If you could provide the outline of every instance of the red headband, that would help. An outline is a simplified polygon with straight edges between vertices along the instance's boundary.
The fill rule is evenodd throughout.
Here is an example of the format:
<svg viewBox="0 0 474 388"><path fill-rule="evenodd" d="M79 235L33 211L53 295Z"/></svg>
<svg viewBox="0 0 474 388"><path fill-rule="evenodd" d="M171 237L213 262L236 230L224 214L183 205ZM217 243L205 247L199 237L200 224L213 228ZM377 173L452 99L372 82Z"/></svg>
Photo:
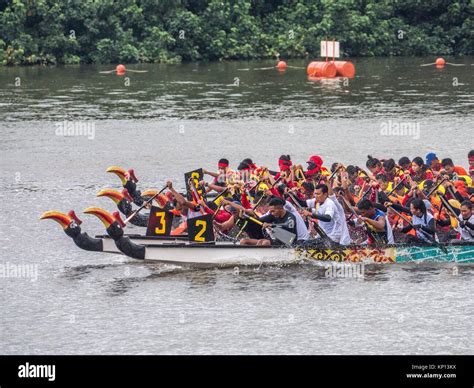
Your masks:
<svg viewBox="0 0 474 388"><path fill-rule="evenodd" d="M218 168L224 168L228 167L228 164L224 163L218 163Z"/></svg>

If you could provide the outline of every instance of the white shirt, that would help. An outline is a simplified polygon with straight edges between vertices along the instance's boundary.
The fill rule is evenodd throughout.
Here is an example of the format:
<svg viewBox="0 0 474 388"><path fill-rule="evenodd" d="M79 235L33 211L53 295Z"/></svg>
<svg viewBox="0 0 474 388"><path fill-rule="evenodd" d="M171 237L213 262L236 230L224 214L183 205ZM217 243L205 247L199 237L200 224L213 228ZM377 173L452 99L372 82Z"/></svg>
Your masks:
<svg viewBox="0 0 474 388"><path fill-rule="evenodd" d="M461 240L468 241L474 241L474 230L471 229L466 226L462 227L458 224L457 229L456 227L457 231L461 234ZM467 221L468 222L472 224L474 224L474 213ZM458 218L458 222L460 221L467 222L463 219L461 213Z"/></svg>
<svg viewBox="0 0 474 388"><path fill-rule="evenodd" d="M284 206L285 210L286 210L295 216L296 220L297 238L297 240L309 240L311 237L307 227L303 219L293 204L292 204L288 201L286 201Z"/></svg>
<svg viewBox="0 0 474 388"><path fill-rule="evenodd" d="M328 236L332 240L339 243L341 239L342 233L342 226L340 217L338 217L338 211L336 205L332 199L326 197L326 200L316 208L318 215L325 215L331 217L331 221L327 222L323 221L319 221L318 224L321 228ZM308 200L307 203L311 201L313 200Z"/></svg>
<svg viewBox="0 0 474 388"><path fill-rule="evenodd" d="M336 195L332 195L328 197L335 203L337 212L337 217L341 219L342 228L341 232L341 237L339 243L342 245L347 245L351 243L351 240L344 210L342 206L337 199Z"/></svg>

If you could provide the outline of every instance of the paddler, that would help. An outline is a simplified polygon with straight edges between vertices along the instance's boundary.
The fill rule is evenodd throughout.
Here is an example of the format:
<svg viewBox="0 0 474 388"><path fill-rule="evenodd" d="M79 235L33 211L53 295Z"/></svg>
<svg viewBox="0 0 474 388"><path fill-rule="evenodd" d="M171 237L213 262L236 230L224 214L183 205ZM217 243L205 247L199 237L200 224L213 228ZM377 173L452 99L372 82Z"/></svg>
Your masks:
<svg viewBox="0 0 474 388"><path fill-rule="evenodd" d="M357 205L360 215L357 219L357 225L367 225L368 237L366 242L368 245L389 244L393 244L394 242L392 228L385 213L380 210L375 208L373 203L369 200L363 198Z"/></svg>
<svg viewBox="0 0 474 388"><path fill-rule="evenodd" d="M304 174L306 178L310 181L317 181L323 179L331 174L329 172L323 165L323 161L321 157L317 155L311 156L307 162L307 170Z"/></svg>
<svg viewBox="0 0 474 388"><path fill-rule="evenodd" d="M451 158L446 158L441 161L441 162L443 169L448 175L452 180L457 180L457 177L462 176L467 176L468 174L466 170L461 166L455 166Z"/></svg>
<svg viewBox="0 0 474 388"><path fill-rule="evenodd" d="M384 172L383 170L383 166L380 160L376 158L374 158L370 155L368 155L368 159L366 163L366 166L374 177L378 174Z"/></svg>
<svg viewBox="0 0 474 388"><path fill-rule="evenodd" d="M400 158L398 162L398 166L405 172L409 172L411 165L411 159L406 156L404 156Z"/></svg>
<svg viewBox="0 0 474 388"><path fill-rule="evenodd" d="M328 237L334 242L339 244L346 245L350 243L350 238L346 222L343 208L338 202L335 195L331 192L329 194L329 187L325 184L320 184L315 187L314 194L314 198L306 201L307 207L311 210L304 210L303 215L307 217L311 217L319 220L318 224ZM329 197L331 193L331 198Z"/></svg>
<svg viewBox="0 0 474 388"><path fill-rule="evenodd" d="M234 203L227 201L225 203L236 208L242 212L252 217L255 217L258 222L261 223L260 230L270 229L274 226L280 227L289 232L298 236L297 221L294 215L289 211L285 209L285 202L283 199L276 197L272 197L268 202L268 213L262 216L257 218L255 212L251 209L245 209ZM281 242L267 238L262 238L258 239L252 238L245 238L239 241L241 245L281 245ZM253 221L244 217L243 220L247 221L249 225L254 224L258 225Z"/></svg>
<svg viewBox="0 0 474 388"><path fill-rule="evenodd" d="M440 171L442 169L442 165L436 154L432 152L431 152L426 155L426 164L431 171L436 172Z"/></svg>
<svg viewBox="0 0 474 388"><path fill-rule="evenodd" d="M428 179L432 180L434 177L432 172L427 165L426 165L421 157L415 157L412 162L411 169L411 176L414 181L418 183L420 183Z"/></svg>
<svg viewBox="0 0 474 388"><path fill-rule="evenodd" d="M201 209L200 205L193 201L189 201L174 189L171 181L166 181L166 185L168 189L172 194L176 202L176 208L181 214L186 216L187 219L198 217L205 213L203 209Z"/></svg>
<svg viewBox="0 0 474 388"><path fill-rule="evenodd" d="M462 202L461 205L458 225L457 230L460 234L460 239L463 241L467 241L474 242L474 222L473 205L471 201L465 200L467 201Z"/></svg>
<svg viewBox="0 0 474 388"><path fill-rule="evenodd" d="M203 181L199 182L199 185L205 187L205 192L207 193L213 190L220 193L220 192L224 191L228 182L229 178L233 173L229 167L229 160L225 158L221 158L218 162L218 172L216 173L203 169L203 173L206 175L210 175L215 179L210 183Z"/></svg>
<svg viewBox="0 0 474 388"><path fill-rule="evenodd" d="M419 198L415 198L410 203L410 209L396 204L385 204L388 206L392 206L397 211L403 212L412 216L411 220L411 224L401 229L400 232L407 233L413 229L416 231L416 236L408 236L410 242L418 244L431 244L438 241L436 233L435 219L426 206L431 206L428 200L423 200Z"/></svg>

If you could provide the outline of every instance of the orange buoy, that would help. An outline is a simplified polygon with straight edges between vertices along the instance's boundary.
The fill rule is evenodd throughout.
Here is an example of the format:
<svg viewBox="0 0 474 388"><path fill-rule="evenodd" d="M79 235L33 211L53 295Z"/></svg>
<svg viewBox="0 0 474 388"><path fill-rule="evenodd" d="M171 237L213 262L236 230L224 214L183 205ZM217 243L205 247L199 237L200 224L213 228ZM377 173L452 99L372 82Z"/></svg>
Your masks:
<svg viewBox="0 0 474 388"><path fill-rule="evenodd" d="M287 66L286 62L284 61L279 61L277 65L277 68L280 70L285 70Z"/></svg>
<svg viewBox="0 0 474 388"><path fill-rule="evenodd" d="M124 65L122 64L120 64L116 66L116 73L119 74L124 74L126 71L126 69Z"/></svg>
<svg viewBox="0 0 474 388"><path fill-rule="evenodd" d="M307 70L307 75L311 77L315 77L334 78L337 73L336 65L332 62L325 62L313 61L308 65Z"/></svg>
<svg viewBox="0 0 474 388"><path fill-rule="evenodd" d="M440 68L444 67L446 63L445 59L440 57L441 58L437 58L435 62L436 66L436 67Z"/></svg>
<svg viewBox="0 0 474 388"><path fill-rule="evenodd" d="M355 74L355 68L353 64L351 62L347 61L335 61L334 63L336 67L337 72L337 76L350 78L354 78Z"/></svg>

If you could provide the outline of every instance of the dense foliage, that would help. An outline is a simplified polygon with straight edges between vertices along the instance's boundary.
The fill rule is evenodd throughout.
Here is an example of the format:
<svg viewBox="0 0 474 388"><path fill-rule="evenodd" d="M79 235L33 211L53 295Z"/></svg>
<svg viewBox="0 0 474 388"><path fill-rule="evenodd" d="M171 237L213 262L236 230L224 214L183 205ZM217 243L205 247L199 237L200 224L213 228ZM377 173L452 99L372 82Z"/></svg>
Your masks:
<svg viewBox="0 0 474 388"><path fill-rule="evenodd" d="M8 65L50 63L115 63L158 62L173 63L182 61L269 58L279 54L282 58L314 56L319 54L319 41L327 37L339 40L346 56L427 55L472 55L474 38L474 1L419 0L212 0L0 0L0 63Z"/></svg>

